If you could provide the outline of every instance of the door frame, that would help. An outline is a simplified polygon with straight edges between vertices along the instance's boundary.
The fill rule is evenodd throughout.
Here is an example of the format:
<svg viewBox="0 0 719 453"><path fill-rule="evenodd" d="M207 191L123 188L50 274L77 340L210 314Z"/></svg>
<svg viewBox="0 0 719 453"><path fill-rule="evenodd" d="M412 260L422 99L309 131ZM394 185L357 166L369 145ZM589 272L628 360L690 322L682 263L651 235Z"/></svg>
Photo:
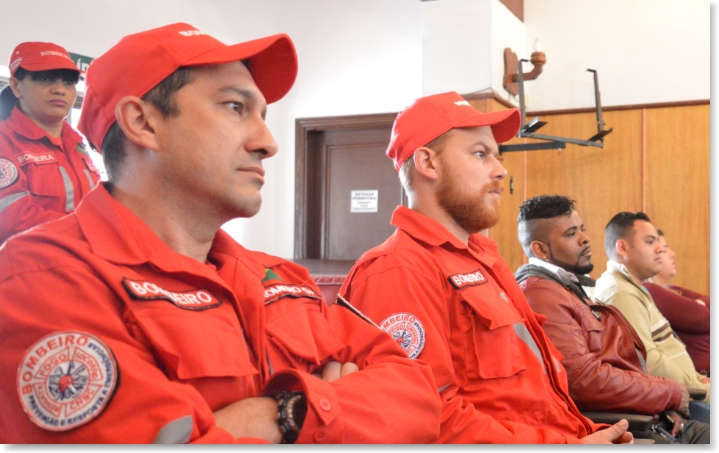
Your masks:
<svg viewBox="0 0 719 453"><path fill-rule="evenodd" d="M324 219L327 214L325 204L327 193L326 187L327 175L327 149L315 149L314 142L321 133L328 131L391 128L398 113L386 113L382 114L374 114L308 118L296 118L295 183L295 220L294 243L294 259L315 259L322 258L324 252ZM311 157L314 165L308 164ZM319 155L309 155L317 152Z"/></svg>

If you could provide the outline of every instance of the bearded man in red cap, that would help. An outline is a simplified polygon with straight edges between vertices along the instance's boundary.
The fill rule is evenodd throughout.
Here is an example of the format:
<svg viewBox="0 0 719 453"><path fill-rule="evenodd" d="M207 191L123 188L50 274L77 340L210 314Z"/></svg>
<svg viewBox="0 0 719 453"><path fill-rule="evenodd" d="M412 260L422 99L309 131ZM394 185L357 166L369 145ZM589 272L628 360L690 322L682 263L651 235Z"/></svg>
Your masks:
<svg viewBox="0 0 719 453"><path fill-rule="evenodd" d="M397 230L386 242L369 251L356 262L339 293L395 339L411 357L431 364L443 404L440 443L625 443L634 441L625 419L613 426L597 425L582 416L569 396L566 374L560 363L561 357L541 329L542 319L533 313L508 267L499 254L496 243L477 233L496 224L500 219L499 199L507 173L501 163L497 144L512 139L521 124L517 109L484 114L476 110L457 93L451 92L420 98L400 113L395 121L387 153L400 173L400 180L409 198L409 207L399 206L391 219Z"/></svg>
<svg viewBox="0 0 719 453"><path fill-rule="evenodd" d="M104 157L110 180L91 191L73 214L12 238L0 251L0 327L3 337L0 365L0 443L181 443L284 442L352 443L369 442L425 443L437 440L441 407L430 367L407 358L402 349L379 329L348 308L337 305L329 309L306 269L280 258L244 249L219 228L230 219L255 215L261 204L260 189L264 182L263 160L277 154L277 145L264 120L267 104L281 99L293 85L298 68L293 42L284 34L228 46L189 25L180 23L128 36L92 63L87 74L87 90L79 128Z"/></svg>

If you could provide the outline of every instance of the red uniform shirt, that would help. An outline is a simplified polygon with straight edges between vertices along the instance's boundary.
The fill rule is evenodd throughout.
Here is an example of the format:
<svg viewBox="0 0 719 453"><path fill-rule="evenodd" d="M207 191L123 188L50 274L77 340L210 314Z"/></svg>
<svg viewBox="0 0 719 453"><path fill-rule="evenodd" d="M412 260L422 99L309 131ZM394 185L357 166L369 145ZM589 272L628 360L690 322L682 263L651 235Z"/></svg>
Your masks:
<svg viewBox="0 0 719 453"><path fill-rule="evenodd" d="M16 107L7 120L0 122L0 244L13 235L39 224L62 217L76 208L80 201L99 181L100 176L82 142L81 136L64 121L61 137L54 138L31 120Z"/></svg>
<svg viewBox="0 0 719 453"><path fill-rule="evenodd" d="M215 425L213 412L237 400L299 388L307 394L308 412L298 442L350 443L371 442L432 442L438 437L441 408L430 367L407 359L402 350L381 331L342 306L328 308L306 269L285 260L244 249L222 231L218 232L205 265L175 252L157 237L151 229L100 186L89 194L75 213L16 236L0 248L0 329L3 339L0 354L0 443L68 442L115 443L166 441L235 442L231 434ZM330 360L356 363L361 370L328 384L312 375ZM100 363L100 369L79 373L79 364ZM92 420L69 430L48 430L83 421L82 416ZM63 347L72 342L75 346L84 338L84 344L62 356ZM103 383L114 392L99 399L96 395ZM87 391L95 373L100 378L91 393ZM85 409L83 397L90 401L96 409ZM115 355L115 369L107 357Z"/></svg>
<svg viewBox="0 0 719 453"><path fill-rule="evenodd" d="M367 252L356 262L340 293L395 338L409 354L430 364L441 393L443 408L440 442L465 443L576 443L600 427L581 415L569 396L566 374L560 363L561 356L543 332L538 319L529 307L508 266L498 254L496 243L479 234L471 235L468 248L435 220L404 207L398 207L391 220L398 229L385 243Z"/></svg>

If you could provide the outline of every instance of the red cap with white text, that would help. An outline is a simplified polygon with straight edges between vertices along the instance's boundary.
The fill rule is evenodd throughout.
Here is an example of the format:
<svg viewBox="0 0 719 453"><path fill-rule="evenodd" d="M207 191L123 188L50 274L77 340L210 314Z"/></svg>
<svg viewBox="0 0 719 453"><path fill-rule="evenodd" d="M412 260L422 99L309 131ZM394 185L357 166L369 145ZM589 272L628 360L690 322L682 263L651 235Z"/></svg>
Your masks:
<svg viewBox="0 0 719 453"><path fill-rule="evenodd" d="M101 56L93 60L87 71L86 80L87 88L77 129L99 150L108 131L115 122L115 108L118 101L126 96L143 96L180 67L223 64L237 61L248 60L248 68L256 84L269 104L279 100L290 90L296 78L298 67L296 52L292 40L285 34L278 34L229 46L186 23L178 23L126 36Z"/></svg>
<svg viewBox="0 0 719 453"><path fill-rule="evenodd" d="M398 114L393 126L390 142L386 153L394 162L395 167L398 171L402 164L413 155L416 149L421 147L454 128L464 128L484 126L491 126L494 137L498 144L512 139L518 132L521 120L519 110L515 108L488 113L481 112L472 107L465 99L455 92L448 92L420 98Z"/></svg>
<svg viewBox="0 0 719 453"><path fill-rule="evenodd" d="M75 64L66 50L62 47L53 43L45 42L23 42L15 47L10 57L8 65L10 71L10 75L14 76L19 66L26 70L35 72L59 69L65 69L72 70L83 73Z"/></svg>

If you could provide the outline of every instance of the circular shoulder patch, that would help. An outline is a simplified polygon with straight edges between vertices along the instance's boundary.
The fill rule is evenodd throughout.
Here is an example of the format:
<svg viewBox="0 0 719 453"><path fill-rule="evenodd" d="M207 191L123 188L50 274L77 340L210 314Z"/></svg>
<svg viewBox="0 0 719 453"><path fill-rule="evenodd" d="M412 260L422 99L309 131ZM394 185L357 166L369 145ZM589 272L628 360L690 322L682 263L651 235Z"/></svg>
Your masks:
<svg viewBox="0 0 719 453"><path fill-rule="evenodd" d="M17 181L18 177L18 169L12 161L5 158L0 158L0 189L7 187L11 185Z"/></svg>
<svg viewBox="0 0 719 453"><path fill-rule="evenodd" d="M414 315L410 313L396 313L383 320L380 324L381 329L391 335L394 340L402 347L411 359L417 358L423 350L425 343L425 330L423 325L419 319Z"/></svg>
<svg viewBox="0 0 719 453"><path fill-rule="evenodd" d="M55 332L43 338L28 349L18 369L18 393L23 408L33 423L44 429L52 431L66 431L83 425L94 419L104 410L112 395L118 380L117 365L114 355L108 346L97 337L83 332L71 331Z"/></svg>

